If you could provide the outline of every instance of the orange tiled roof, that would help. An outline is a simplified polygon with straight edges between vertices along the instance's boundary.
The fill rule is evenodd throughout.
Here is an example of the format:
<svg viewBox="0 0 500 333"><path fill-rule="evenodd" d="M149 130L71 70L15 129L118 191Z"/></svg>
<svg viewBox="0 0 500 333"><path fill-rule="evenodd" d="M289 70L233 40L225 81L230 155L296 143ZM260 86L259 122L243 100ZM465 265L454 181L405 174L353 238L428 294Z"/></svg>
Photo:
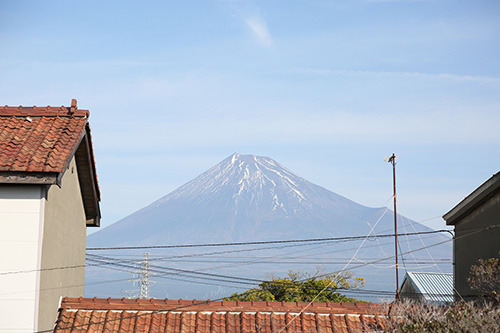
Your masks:
<svg viewBox="0 0 500 333"><path fill-rule="evenodd" d="M35 107L16 107L6 106L0 107L0 171L35 172L49 172L62 173L77 147L85 132L89 114L88 110L80 110L76 108L76 100L72 100L72 107Z"/></svg>
<svg viewBox="0 0 500 333"><path fill-rule="evenodd" d="M35 107L18 107L6 106L0 107L0 183L23 184L44 184L49 185L56 184L60 185L60 181L69 162L75 156L83 202L88 226L99 226L100 216L100 193L97 178L89 125L88 123L89 111L77 109L77 101L73 99L70 107Z"/></svg>
<svg viewBox="0 0 500 333"><path fill-rule="evenodd" d="M371 332L383 330L386 326L386 321L377 305L361 303L313 303L307 308L308 303L294 302L243 302L221 301L173 300L111 299L63 298L54 332L147 332L238 333L242 332L263 333L280 332L283 328L283 333L308 332L328 333L339 332Z"/></svg>

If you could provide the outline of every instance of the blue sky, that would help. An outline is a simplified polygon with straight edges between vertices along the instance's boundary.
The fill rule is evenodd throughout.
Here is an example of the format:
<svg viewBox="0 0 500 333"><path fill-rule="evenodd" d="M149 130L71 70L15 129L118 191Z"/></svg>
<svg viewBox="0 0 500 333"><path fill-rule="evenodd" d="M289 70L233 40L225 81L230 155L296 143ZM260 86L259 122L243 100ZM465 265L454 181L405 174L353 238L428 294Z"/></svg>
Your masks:
<svg viewBox="0 0 500 333"><path fill-rule="evenodd" d="M397 168L399 212L435 228L443 228L444 222L439 218L500 168L500 5L499 1L387 0L317 1L313 0L269 1L16 1L3 0L0 4L0 105L69 105L72 98L77 98L79 107L89 109L102 198L103 227L114 222L179 187L234 152L269 156L304 178L369 207L385 206L392 193L392 168L382 159L394 152L399 156Z"/></svg>

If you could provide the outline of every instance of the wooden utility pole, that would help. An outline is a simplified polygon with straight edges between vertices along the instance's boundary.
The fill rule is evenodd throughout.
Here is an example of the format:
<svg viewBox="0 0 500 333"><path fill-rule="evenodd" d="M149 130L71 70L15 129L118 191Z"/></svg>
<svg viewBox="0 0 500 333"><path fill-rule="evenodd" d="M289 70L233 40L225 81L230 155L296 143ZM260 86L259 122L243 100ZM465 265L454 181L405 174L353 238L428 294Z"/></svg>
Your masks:
<svg viewBox="0 0 500 333"><path fill-rule="evenodd" d="M398 272L399 268L398 261L398 253L397 230L397 218L396 195L396 179L395 170L396 160L397 158L394 153L392 155L387 161L392 164L393 168L393 190L394 212L394 220L395 242L395 263L396 285L396 300L400 300L399 285Z"/></svg>

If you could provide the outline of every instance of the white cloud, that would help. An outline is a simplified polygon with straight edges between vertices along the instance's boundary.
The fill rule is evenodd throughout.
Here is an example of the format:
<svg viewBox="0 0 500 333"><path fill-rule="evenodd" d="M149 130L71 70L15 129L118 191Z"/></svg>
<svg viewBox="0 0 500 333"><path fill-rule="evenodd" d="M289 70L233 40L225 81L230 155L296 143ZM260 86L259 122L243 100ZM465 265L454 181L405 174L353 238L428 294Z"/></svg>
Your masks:
<svg viewBox="0 0 500 333"><path fill-rule="evenodd" d="M334 70L310 68L303 68L290 71L292 73L296 73L309 75L326 76L335 76L339 75L350 76L370 76L403 77L409 77L427 79L435 79L459 82L470 82L483 83L500 84L500 77L495 76L461 75L445 73L433 73L411 72L385 71L366 71L344 70Z"/></svg>
<svg viewBox="0 0 500 333"><path fill-rule="evenodd" d="M380 3L397 2L402 3L419 2L437 2L434 0L365 0L365 2L372 3Z"/></svg>
<svg viewBox="0 0 500 333"><path fill-rule="evenodd" d="M266 23L261 16L254 16L246 18L246 22L247 25L257 38L260 44L269 48L272 44L272 39L268 29Z"/></svg>

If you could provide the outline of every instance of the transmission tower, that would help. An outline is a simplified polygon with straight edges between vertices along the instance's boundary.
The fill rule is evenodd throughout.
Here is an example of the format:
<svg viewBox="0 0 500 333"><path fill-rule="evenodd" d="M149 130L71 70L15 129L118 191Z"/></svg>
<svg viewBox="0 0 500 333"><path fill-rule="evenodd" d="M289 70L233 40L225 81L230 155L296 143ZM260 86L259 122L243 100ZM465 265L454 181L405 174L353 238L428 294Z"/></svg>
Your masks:
<svg viewBox="0 0 500 333"><path fill-rule="evenodd" d="M150 284L149 275L149 253L143 253L143 260L139 262L140 268L134 274L134 279L133 284L135 287L138 283L140 286L140 290L134 289L136 290L123 290L121 291L123 295L127 295L126 297L129 299L137 298L144 299L149 299L149 282Z"/></svg>
<svg viewBox="0 0 500 333"><path fill-rule="evenodd" d="M144 257L143 261L141 263L140 286L140 297L138 298L145 299L149 299L149 253L145 252L147 253L143 253Z"/></svg>

